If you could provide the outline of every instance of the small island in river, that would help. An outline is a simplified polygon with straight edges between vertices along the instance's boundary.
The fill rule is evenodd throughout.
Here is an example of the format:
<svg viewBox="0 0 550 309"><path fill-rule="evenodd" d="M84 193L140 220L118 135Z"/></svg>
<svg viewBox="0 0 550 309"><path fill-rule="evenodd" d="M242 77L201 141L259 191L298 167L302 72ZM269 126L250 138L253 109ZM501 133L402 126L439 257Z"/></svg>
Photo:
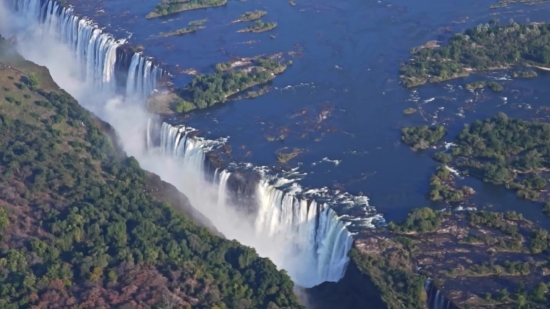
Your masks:
<svg viewBox="0 0 550 309"><path fill-rule="evenodd" d="M185 113L197 109L203 109L216 104L226 102L229 97L244 92L262 84L267 83L286 70L291 61L285 62L277 59L282 55L278 54L270 57L262 57L246 58L216 65L216 72L204 75L200 74L196 75L190 83L182 88L177 88L169 93L158 93L151 96L148 101L148 105L151 110L162 113ZM252 98L264 93L263 91L247 94Z"/></svg>
<svg viewBox="0 0 550 309"><path fill-rule="evenodd" d="M170 32L163 32L158 35L160 37L180 36L192 33L194 33L205 28L204 26L189 26L191 27L187 27Z"/></svg>
<svg viewBox="0 0 550 309"><path fill-rule="evenodd" d="M184 35L197 32L199 30L205 29L204 23L205 23L209 20L207 19L203 19L199 20L194 20L189 22L187 27L173 31L169 32L162 32L157 36L160 37L180 36Z"/></svg>
<svg viewBox="0 0 550 309"><path fill-rule="evenodd" d="M246 12L241 15L238 20L233 21L233 23L243 22L247 22L257 20L261 18L267 14L267 12L265 11L255 10L257 11Z"/></svg>
<svg viewBox="0 0 550 309"><path fill-rule="evenodd" d="M440 46L436 43L425 45L411 50L411 57L408 62L403 64L400 71L400 76L402 83L405 87L414 87L427 83L439 82L469 75L470 72L498 69L505 69L517 65L546 69L550 64L550 48L546 47L550 36L550 25L533 23L526 25L521 25L512 21L510 25L479 25L475 28L469 29L463 34L454 34L445 46Z"/></svg>
<svg viewBox="0 0 550 309"><path fill-rule="evenodd" d="M401 140L406 144L412 147L413 150L419 150L426 149L443 138L446 133L446 129L442 126L431 127L425 126L421 126L417 127L406 127L401 130L402 135Z"/></svg>
<svg viewBox="0 0 550 309"><path fill-rule="evenodd" d="M449 152L441 152L434 154L434 159L444 164L454 166L461 174L477 178L485 182L504 186L509 189L515 190L519 198L543 202L548 202L547 181L550 175L550 124L513 119L503 113L499 113L495 116L481 121L477 120L467 126L454 138L452 147ZM443 136L440 132L445 132L439 127L430 128L425 126L402 129L402 141L416 149L425 149L439 141ZM439 201L441 184L447 180L449 173L438 170L430 182L431 188L430 199ZM457 202L461 200L450 197L442 199L447 202Z"/></svg>
<svg viewBox="0 0 550 309"><path fill-rule="evenodd" d="M452 150L451 163L457 167L463 173L497 185L504 185L510 189L517 190L517 197L537 201L547 201L548 197L546 192L548 171L550 171L550 125L546 123L532 122L509 118L502 112L493 117L482 121L476 120L470 125L465 127L454 139L455 146Z"/></svg>
<svg viewBox="0 0 550 309"><path fill-rule="evenodd" d="M277 22L268 22L264 23L263 21L259 20L258 19L255 23L243 29L236 31L239 32L250 32L259 33L268 31L273 29L277 26Z"/></svg>
<svg viewBox="0 0 550 309"><path fill-rule="evenodd" d="M488 82L478 81L480 82L475 82L467 84L463 87L467 90L470 90L483 89L487 87L492 91L495 92L501 92L503 89L502 85L498 83L493 81Z"/></svg>
<svg viewBox="0 0 550 309"><path fill-rule="evenodd" d="M149 19L172 14L185 11L205 8L222 6L226 4L228 0L163 0L158 4L156 5L155 9L146 15L146 18Z"/></svg>

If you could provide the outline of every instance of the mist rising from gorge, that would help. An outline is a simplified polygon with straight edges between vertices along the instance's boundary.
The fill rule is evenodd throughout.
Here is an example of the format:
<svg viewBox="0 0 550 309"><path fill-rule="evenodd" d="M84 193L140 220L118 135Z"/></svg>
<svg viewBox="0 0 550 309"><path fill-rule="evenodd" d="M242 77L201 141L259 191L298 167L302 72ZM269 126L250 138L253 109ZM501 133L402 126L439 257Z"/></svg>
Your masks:
<svg viewBox="0 0 550 309"><path fill-rule="evenodd" d="M322 282L322 278L317 275L319 266L309 260L310 251L318 250L315 244L303 244L311 247L308 252L299 251L296 247L301 242L312 242L311 236L296 240L299 235L289 234L275 237L270 233L270 229L259 228L255 219L236 211L234 205L220 205L220 188L206 179L199 164L204 164L201 160L185 162L160 148L147 149L145 135L151 115L145 110L145 102L140 98L124 97L116 94L108 87L103 87L105 81L83 81L82 76L84 71L97 70L100 74L88 74L93 77L105 73L103 67L84 68L71 47L64 43L59 32L50 30L42 24L38 24L31 14L14 14L5 7L0 6L0 33L6 37L17 35L17 49L25 58L48 68L57 84L77 99L80 104L114 127L117 132L121 146L129 156L134 156L143 168L157 174L164 180L174 185L189 198L191 204L208 218L220 232L230 239L235 239L245 245L255 248L260 255L269 258L281 269L285 269L297 284L304 287L310 287ZM276 219L262 224L277 224ZM230 203L230 199L225 199L224 204Z"/></svg>

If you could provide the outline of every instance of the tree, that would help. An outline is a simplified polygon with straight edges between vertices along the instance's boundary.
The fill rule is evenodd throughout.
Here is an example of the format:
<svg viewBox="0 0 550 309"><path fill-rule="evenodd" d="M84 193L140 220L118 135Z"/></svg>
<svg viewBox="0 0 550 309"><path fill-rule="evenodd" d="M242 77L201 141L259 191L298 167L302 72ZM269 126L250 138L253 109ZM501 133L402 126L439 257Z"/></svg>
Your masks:
<svg viewBox="0 0 550 309"><path fill-rule="evenodd" d="M37 76L33 73L32 73L27 76L28 80L28 85L33 88L38 86L39 84L39 82Z"/></svg>
<svg viewBox="0 0 550 309"><path fill-rule="evenodd" d="M539 282L535 287L532 293L533 293L533 297L538 301L544 301L545 299L545 295L548 291L548 287L543 282Z"/></svg>

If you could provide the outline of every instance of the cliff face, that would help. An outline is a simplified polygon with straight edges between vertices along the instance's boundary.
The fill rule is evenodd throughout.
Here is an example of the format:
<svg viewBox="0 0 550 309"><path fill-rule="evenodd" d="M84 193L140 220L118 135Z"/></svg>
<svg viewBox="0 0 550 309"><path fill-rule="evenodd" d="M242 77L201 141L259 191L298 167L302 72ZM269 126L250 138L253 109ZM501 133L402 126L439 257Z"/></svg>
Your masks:
<svg viewBox="0 0 550 309"><path fill-rule="evenodd" d="M370 277L359 269L354 259L352 259L349 264L344 277L338 282L326 282L307 291L310 307L314 309L332 309L336 308L343 309L372 308L388 308L388 306L382 299L379 290L375 285Z"/></svg>
<svg viewBox="0 0 550 309"><path fill-rule="evenodd" d="M67 308L270 308L302 308L292 291L293 285L286 273L278 271L271 261L258 257L254 250L213 234L211 224L189 204L188 200L172 186L161 181L159 177L141 169L138 162L117 149L116 134L108 124L102 122L78 105L76 101L54 83L47 70L21 58L6 41L0 37L0 164L0 308L11 308L26 306L40 308L60 307Z"/></svg>
<svg viewBox="0 0 550 309"><path fill-rule="evenodd" d="M413 272L414 266L409 254L404 250L402 245L393 239L376 234L369 237L357 239L350 253L350 263L343 279L336 283L326 283L309 290L314 308L319 309L340 308L344 309L361 308L389 308L393 309L402 308L412 308L423 309L427 308L427 296L424 290L425 277Z"/></svg>

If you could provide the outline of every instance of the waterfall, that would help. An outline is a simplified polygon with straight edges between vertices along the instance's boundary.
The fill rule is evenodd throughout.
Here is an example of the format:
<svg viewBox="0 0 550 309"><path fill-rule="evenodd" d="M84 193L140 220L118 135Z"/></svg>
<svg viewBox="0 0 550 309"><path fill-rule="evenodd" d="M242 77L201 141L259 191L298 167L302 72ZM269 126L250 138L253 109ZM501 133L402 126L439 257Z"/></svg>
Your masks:
<svg viewBox="0 0 550 309"><path fill-rule="evenodd" d="M347 255L352 245L352 236L346 227L349 223L340 220L335 211L327 203L319 203L313 200L298 197L296 186L284 189L264 178L257 183L255 191L257 211L253 219L254 233L260 237L264 237L265 241L285 244L286 258L294 260L299 267L288 269L289 273L297 283L305 287L310 287L326 281L336 282L343 277L349 260ZM203 179L207 179L205 165L205 152L211 150L214 142L203 139L189 136L193 129L182 126L172 126L163 122L160 132L160 151L164 154L177 158L180 163L182 173L188 172L201 175ZM231 175L231 171L215 169L212 180L217 192L216 207L223 211L226 207L231 207L227 182Z"/></svg>
<svg viewBox="0 0 550 309"><path fill-rule="evenodd" d="M428 302L427 300L428 309L449 309L454 307L450 301L446 299L442 292L433 285L433 282L429 277L424 284L424 288L428 296Z"/></svg>
<svg viewBox="0 0 550 309"><path fill-rule="evenodd" d="M117 50L127 48L125 39L118 40L98 27L94 22L86 18L75 15L73 7L66 7L53 0L8 0L14 12L26 21L38 23L44 40L51 40L52 36L70 47L79 66L78 70L81 80L92 85L97 89L105 93L120 93L125 94L127 98L135 99L142 103L154 90L157 82L163 74L162 70L149 59L128 49L127 52L133 53L130 65L117 65L117 61L121 63L125 59L117 59ZM122 67L125 72L117 72ZM124 85L126 89L120 89L120 85Z"/></svg>
<svg viewBox="0 0 550 309"><path fill-rule="evenodd" d="M214 177L215 180L218 180L218 187L217 206L221 208L226 206L227 199L226 192L226 187L227 181L231 175L230 172L226 171L227 170L222 170L219 174L219 179L216 179L217 174ZM219 173L217 168L215 173Z"/></svg>
<svg viewBox="0 0 550 309"><path fill-rule="evenodd" d="M348 207L341 203L325 199L321 201L304 195L298 186L263 175L253 188L256 211L253 216L234 221L230 229L222 230L228 218L222 216L233 212L232 193L227 184L234 171L224 169L215 171L213 179L205 167L207 152L225 142L208 140L194 136L194 129L164 123L156 130L151 121L141 124L137 118L129 130L119 121L121 117L133 117L126 114L117 118L108 119L122 135L124 146L135 142L135 126L143 125L146 135L141 137L148 151L134 150L129 153L139 159L140 164L174 185L190 198L191 202L203 211L210 211L210 218L223 234L256 248L261 255L271 258L280 268L286 269L296 283L304 287L311 287L326 281L337 281L343 277L349 260L347 254L351 247L353 239L349 229L362 220L370 224L372 217L365 219L347 214L339 216L335 210L335 206ZM10 18L25 20L21 26L24 31L14 31L19 34L39 29L43 41L56 39L64 43L70 50L76 63L77 78L96 89L95 93L110 96L123 94L127 102L135 99L142 104L155 88L158 79L163 75L163 71L149 59L131 49L124 40L118 40L101 29L89 19L75 15L73 8L62 6L53 0L6 0L14 11ZM209 190L210 186L214 188L215 198L211 198ZM364 204L360 207L367 212L368 205ZM93 98L93 103L101 100Z"/></svg>

